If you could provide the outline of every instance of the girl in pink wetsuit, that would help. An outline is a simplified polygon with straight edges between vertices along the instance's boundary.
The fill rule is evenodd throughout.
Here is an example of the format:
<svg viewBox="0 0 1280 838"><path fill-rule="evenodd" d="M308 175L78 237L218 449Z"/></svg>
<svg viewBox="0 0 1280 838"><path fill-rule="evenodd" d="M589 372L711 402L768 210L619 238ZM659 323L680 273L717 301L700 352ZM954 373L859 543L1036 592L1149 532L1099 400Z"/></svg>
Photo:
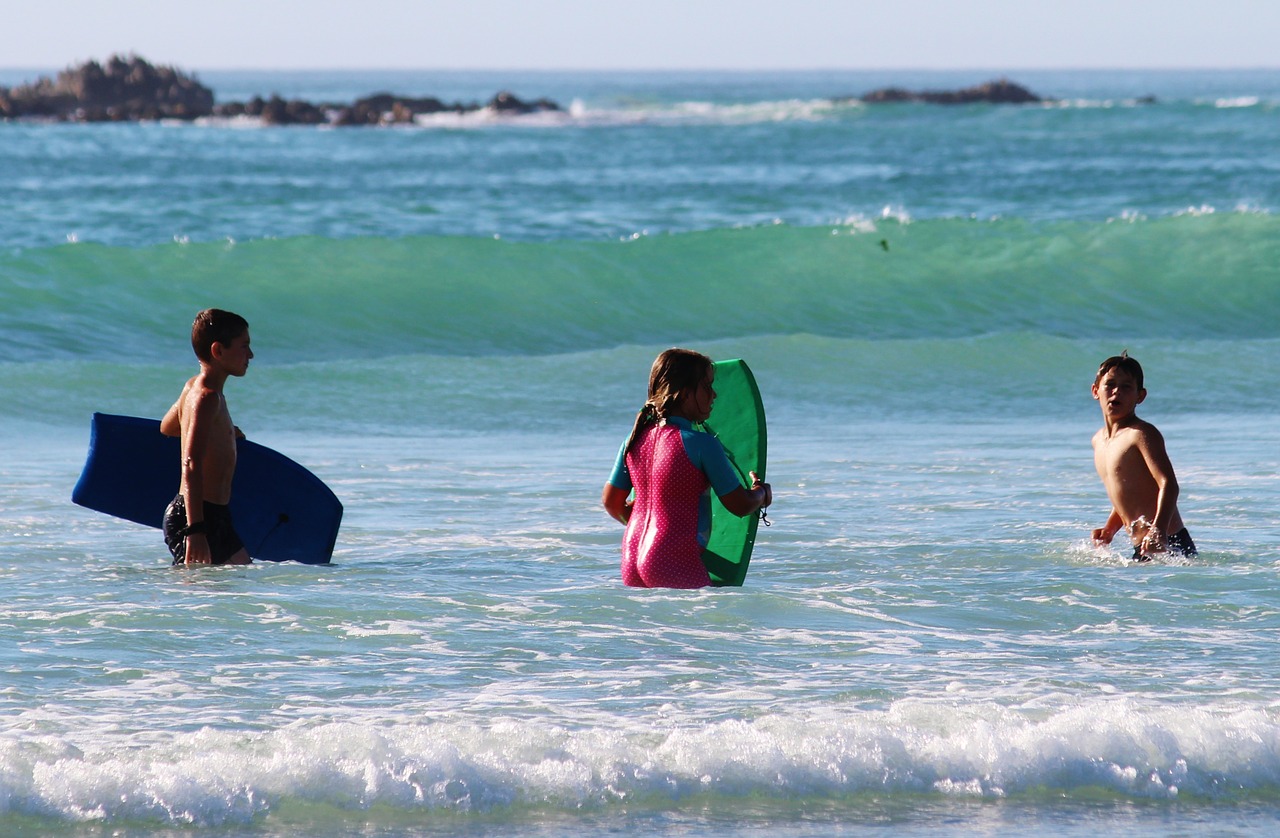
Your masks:
<svg viewBox="0 0 1280 838"><path fill-rule="evenodd" d="M692 428L709 417L715 397L713 361L701 353L672 348L659 355L651 369L647 402L637 416L631 434L621 448L612 474L603 491L602 503L611 516L626 526L622 549L622 578L626 585L641 587L696 588L711 584L701 557L710 531L710 490L714 490L728 510L741 518L771 504L771 488L751 472L752 487L744 489L717 438Z"/></svg>

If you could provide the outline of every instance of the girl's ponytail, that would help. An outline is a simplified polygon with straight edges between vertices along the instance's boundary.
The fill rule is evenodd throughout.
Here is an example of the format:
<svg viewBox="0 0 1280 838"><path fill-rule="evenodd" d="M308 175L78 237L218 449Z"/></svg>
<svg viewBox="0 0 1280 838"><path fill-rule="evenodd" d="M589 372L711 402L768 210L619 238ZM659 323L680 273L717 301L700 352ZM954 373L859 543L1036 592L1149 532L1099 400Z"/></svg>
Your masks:
<svg viewBox="0 0 1280 838"><path fill-rule="evenodd" d="M629 452L637 437L645 427L658 421L660 417L658 415L657 409L652 401L647 401L638 413L630 435L627 440L624 451Z"/></svg>
<svg viewBox="0 0 1280 838"><path fill-rule="evenodd" d="M713 362L709 357L691 350L672 348L661 353L652 365L648 390L648 399L638 414L625 448L627 453L644 428L668 417L672 410L707 377Z"/></svg>

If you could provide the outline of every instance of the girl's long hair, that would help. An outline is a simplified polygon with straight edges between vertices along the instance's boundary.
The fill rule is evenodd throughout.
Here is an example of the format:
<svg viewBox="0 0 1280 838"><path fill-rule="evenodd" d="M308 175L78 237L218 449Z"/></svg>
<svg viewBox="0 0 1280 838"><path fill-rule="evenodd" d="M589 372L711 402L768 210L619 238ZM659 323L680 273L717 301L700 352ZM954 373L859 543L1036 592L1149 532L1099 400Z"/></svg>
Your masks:
<svg viewBox="0 0 1280 838"><path fill-rule="evenodd" d="M672 348L661 353L652 365L648 388L648 399L637 415L632 431L626 442L625 450L629 452L636 439L645 427L668 417L673 409L685 399L687 395L703 382L711 369L713 362L708 356L688 349Z"/></svg>

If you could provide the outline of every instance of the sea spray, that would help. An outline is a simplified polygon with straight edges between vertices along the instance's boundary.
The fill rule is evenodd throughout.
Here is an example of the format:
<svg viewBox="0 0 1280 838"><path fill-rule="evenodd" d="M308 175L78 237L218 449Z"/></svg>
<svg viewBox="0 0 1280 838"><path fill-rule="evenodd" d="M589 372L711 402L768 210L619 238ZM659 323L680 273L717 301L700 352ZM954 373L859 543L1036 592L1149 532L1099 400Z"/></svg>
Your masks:
<svg viewBox="0 0 1280 838"><path fill-rule="evenodd" d="M781 811L800 811L865 793L1036 800L1106 794L1157 800L1184 798L1237 802L1274 796L1280 788L1280 729L1266 712L1226 706L1206 708L1140 707L1132 701L1097 699L1051 712L1021 712L993 705L900 702L883 711L831 707L746 720L676 727L619 720L617 729L578 729L499 717L486 724L412 721L331 722L263 732L206 729L156 738L147 749L132 748L117 737L48 737L41 743L3 752L9 811L64 819L115 822L155 821L172 825L246 823L292 802L329 805L341 810L457 811L462 812L617 809L633 805L678 807L689 798L727 803L740 798Z"/></svg>

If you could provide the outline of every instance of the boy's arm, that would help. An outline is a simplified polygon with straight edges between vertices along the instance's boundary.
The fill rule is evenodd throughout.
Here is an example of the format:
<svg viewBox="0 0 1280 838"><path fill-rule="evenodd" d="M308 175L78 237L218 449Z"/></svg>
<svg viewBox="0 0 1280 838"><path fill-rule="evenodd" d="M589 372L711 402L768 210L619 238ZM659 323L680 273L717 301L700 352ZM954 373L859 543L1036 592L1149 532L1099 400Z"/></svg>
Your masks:
<svg viewBox="0 0 1280 838"><path fill-rule="evenodd" d="M1167 528L1176 508L1176 502L1179 495L1179 486L1161 434L1154 426L1148 426L1139 436L1138 447L1158 488L1156 509L1151 527L1143 541L1144 547L1150 542L1149 549L1158 552L1165 550L1165 540L1168 534Z"/></svg>
<svg viewBox="0 0 1280 838"><path fill-rule="evenodd" d="M1124 523L1117 511L1113 508L1109 516L1107 521L1102 528L1097 528L1092 531L1092 536L1095 543L1106 544L1110 544L1116 532L1123 528Z"/></svg>
<svg viewBox="0 0 1280 838"><path fill-rule="evenodd" d="M168 410L161 421L160 428L162 435L181 437L181 426L180 422L181 406L188 394L191 382L187 382L177 400Z"/></svg>
<svg viewBox="0 0 1280 838"><path fill-rule="evenodd" d="M185 561L189 564L208 564L212 561L206 536L203 531L203 475L209 435L220 405L217 393L206 390L198 395L189 417L188 427L183 429L181 490L186 508L187 526ZM194 527L202 531L190 532Z"/></svg>

